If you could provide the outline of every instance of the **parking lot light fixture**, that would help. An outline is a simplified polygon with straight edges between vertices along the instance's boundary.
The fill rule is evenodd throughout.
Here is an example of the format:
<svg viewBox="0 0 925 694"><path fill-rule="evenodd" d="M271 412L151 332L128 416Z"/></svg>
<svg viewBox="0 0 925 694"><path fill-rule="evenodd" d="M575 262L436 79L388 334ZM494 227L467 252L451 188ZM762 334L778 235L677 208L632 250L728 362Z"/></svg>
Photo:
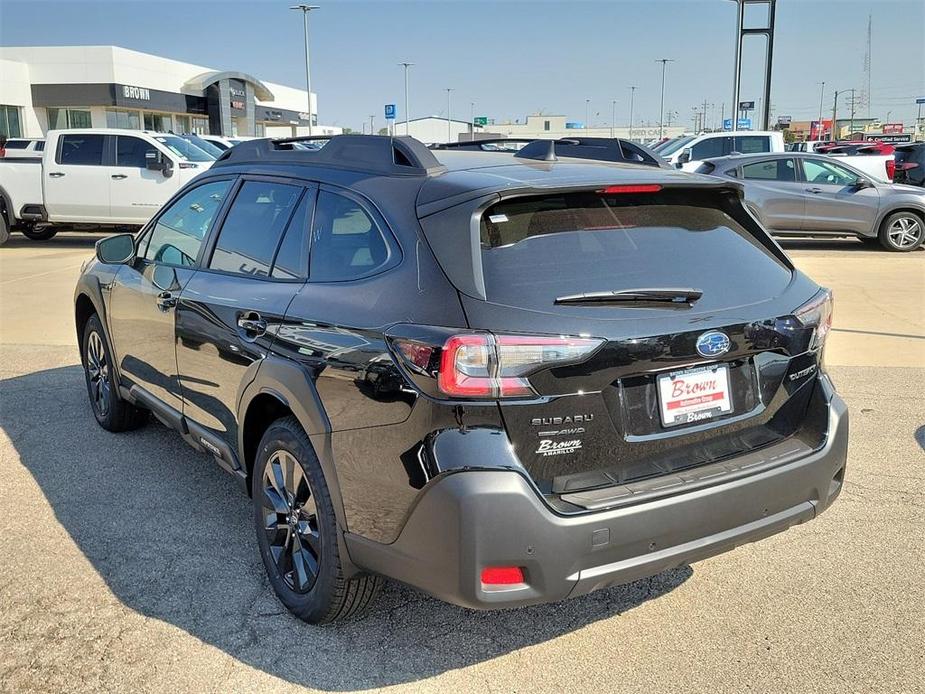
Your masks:
<svg viewBox="0 0 925 694"><path fill-rule="evenodd" d="M661 91L659 125L659 139L664 138L664 107L665 97L666 75L667 64L675 61L672 59L668 59L662 58L655 61L662 63ZM670 115L669 117L669 125L670 123Z"/></svg>
<svg viewBox="0 0 925 694"><path fill-rule="evenodd" d="M308 133L310 137L313 133L313 122L311 88L310 53L309 42L309 23L308 16L311 11L320 9L319 6L304 4L301 4L289 7L292 10L301 10L303 14L304 48L307 90L308 111Z"/></svg>
<svg viewBox="0 0 925 694"><path fill-rule="evenodd" d="M400 62L398 65L403 67L404 73L404 95L405 117L405 136L409 135L409 119L410 115L409 110L409 85L408 76L409 68L414 65L414 63L408 62Z"/></svg>
<svg viewBox="0 0 925 694"><path fill-rule="evenodd" d="M450 142L452 139L451 116L451 93L453 90L453 88L446 88L447 96L447 142Z"/></svg>
<svg viewBox="0 0 925 694"><path fill-rule="evenodd" d="M639 87L635 86L630 86L629 88L631 91L630 103L629 118L629 139L632 139L632 131L634 123L634 98L635 90Z"/></svg>

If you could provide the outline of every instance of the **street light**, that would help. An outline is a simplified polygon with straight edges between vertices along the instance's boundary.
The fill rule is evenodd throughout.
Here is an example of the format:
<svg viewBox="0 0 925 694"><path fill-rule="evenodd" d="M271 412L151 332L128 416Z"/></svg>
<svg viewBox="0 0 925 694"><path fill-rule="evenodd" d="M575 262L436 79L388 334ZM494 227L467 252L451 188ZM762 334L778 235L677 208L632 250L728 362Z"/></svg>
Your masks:
<svg viewBox="0 0 925 694"><path fill-rule="evenodd" d="M667 64L675 61L672 59L657 59L656 62L662 62L661 93L659 126L659 139L664 138L664 107L665 95L666 73Z"/></svg>
<svg viewBox="0 0 925 694"><path fill-rule="evenodd" d="M311 84L310 61L309 38L309 23L308 16L310 11L319 9L319 6L304 4L301 4L289 7L292 10L300 10L303 14L304 44L307 91L309 124L307 129L310 137L312 134L312 107Z"/></svg>
<svg viewBox="0 0 925 694"><path fill-rule="evenodd" d="M374 132L374 119L375 117L372 113L369 117L370 121L370 135L376 134Z"/></svg>
<svg viewBox="0 0 925 694"><path fill-rule="evenodd" d="M616 114L616 106L617 100L613 98L612 103L612 113L610 133L610 137L614 139L614 130Z"/></svg>
<svg viewBox="0 0 925 694"><path fill-rule="evenodd" d="M590 99L586 99L586 114L585 127L586 129L590 128Z"/></svg>
<svg viewBox="0 0 925 694"><path fill-rule="evenodd" d="M447 143L451 142L452 138L451 129L451 92L454 90L451 88L446 88L445 90L447 93L447 130L448 134L447 139Z"/></svg>
<svg viewBox="0 0 925 694"><path fill-rule="evenodd" d="M634 96L635 90L639 87L635 86L630 86L631 93L630 102L629 125L629 138L632 139L632 135L634 110Z"/></svg>
<svg viewBox="0 0 925 694"><path fill-rule="evenodd" d="M409 95L408 82L408 68L415 64L408 62L403 62L398 64L404 68L404 95L406 136L409 134L409 100L408 93Z"/></svg>

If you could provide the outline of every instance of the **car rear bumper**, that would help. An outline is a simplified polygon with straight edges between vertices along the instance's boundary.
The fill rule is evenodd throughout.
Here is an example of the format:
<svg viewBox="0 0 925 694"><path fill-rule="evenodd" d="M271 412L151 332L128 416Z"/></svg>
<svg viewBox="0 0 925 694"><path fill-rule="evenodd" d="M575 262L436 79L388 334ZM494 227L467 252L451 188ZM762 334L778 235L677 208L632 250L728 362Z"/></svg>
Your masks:
<svg viewBox="0 0 925 694"><path fill-rule="evenodd" d="M824 445L806 456L757 473L687 492L615 509L565 516L553 512L520 473L511 470L458 472L433 480L422 494L395 543L381 544L353 534L345 535L350 556L358 567L395 578L451 603L482 609L517 606L565 599L611 585L626 583L693 562L771 535L814 518L834 501L841 489L847 452L848 415L846 406L825 378L821 379L828 408L828 426ZM491 588L481 583L481 569L490 566L523 566L525 584Z"/></svg>

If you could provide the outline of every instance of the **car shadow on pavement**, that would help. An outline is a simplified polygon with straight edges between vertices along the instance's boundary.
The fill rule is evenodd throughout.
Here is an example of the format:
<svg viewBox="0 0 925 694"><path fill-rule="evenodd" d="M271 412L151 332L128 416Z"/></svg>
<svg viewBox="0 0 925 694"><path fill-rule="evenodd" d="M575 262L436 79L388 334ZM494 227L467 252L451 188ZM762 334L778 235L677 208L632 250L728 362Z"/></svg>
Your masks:
<svg viewBox="0 0 925 694"><path fill-rule="evenodd" d="M115 435L98 428L89 409L80 366L67 366L0 381L0 423L62 525L108 587L127 608L171 624L245 663L289 682L332 691L363 689L417 681L555 638L595 622L616 616L678 587L694 573L689 566L557 604L495 612L477 612L445 604L404 586L390 583L365 619L331 627L311 627L290 616L270 591L256 546L249 498L207 456L194 452L176 435L153 421L138 431Z"/></svg>

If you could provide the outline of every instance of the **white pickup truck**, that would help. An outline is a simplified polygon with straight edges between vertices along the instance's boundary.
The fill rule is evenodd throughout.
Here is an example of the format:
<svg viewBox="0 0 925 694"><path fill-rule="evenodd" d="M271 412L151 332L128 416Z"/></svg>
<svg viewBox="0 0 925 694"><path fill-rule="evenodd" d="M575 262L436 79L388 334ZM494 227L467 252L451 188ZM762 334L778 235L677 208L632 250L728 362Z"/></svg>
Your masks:
<svg viewBox="0 0 925 694"><path fill-rule="evenodd" d="M176 135L113 129L77 129L48 132L42 159L0 159L0 245L6 242L11 231L19 231L32 240L49 240L61 229L89 225L95 227L134 227L143 225L173 194L195 176L211 166L215 157Z"/></svg>

